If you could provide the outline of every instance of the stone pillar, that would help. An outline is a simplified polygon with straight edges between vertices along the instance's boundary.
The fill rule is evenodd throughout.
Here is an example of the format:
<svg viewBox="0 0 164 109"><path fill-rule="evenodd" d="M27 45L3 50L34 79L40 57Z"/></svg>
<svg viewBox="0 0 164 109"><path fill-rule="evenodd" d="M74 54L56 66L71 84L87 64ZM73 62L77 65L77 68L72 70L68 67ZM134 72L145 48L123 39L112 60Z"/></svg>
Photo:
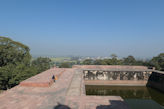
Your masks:
<svg viewBox="0 0 164 109"><path fill-rule="evenodd" d="M110 76L109 80L113 80L113 77L112 79L113 75L113 72L110 72Z"/></svg>
<svg viewBox="0 0 164 109"><path fill-rule="evenodd" d="M146 72L143 72L143 80L147 80Z"/></svg>
<svg viewBox="0 0 164 109"><path fill-rule="evenodd" d="M117 80L120 80L120 72L118 72Z"/></svg>
<svg viewBox="0 0 164 109"><path fill-rule="evenodd" d="M108 72L104 71L103 74L104 72L104 80L108 80Z"/></svg>
<svg viewBox="0 0 164 109"><path fill-rule="evenodd" d="M134 80L137 80L137 73L135 72L134 76Z"/></svg>

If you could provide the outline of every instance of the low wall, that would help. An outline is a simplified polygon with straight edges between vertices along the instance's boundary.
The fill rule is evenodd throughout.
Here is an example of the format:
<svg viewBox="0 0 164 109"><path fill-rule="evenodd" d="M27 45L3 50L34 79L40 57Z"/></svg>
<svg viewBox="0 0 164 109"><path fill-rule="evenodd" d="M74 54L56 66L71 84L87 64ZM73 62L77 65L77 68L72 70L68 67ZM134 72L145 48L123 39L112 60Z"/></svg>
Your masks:
<svg viewBox="0 0 164 109"><path fill-rule="evenodd" d="M154 88L163 92L164 92L164 72L159 71L156 71L152 72L152 73L149 78L148 81L147 86Z"/></svg>
<svg viewBox="0 0 164 109"><path fill-rule="evenodd" d="M83 72L84 76L84 80L138 80L136 81L140 80L147 81L152 72L153 71L123 71L119 70L121 71L114 70L116 71L98 70L84 70Z"/></svg>
<svg viewBox="0 0 164 109"><path fill-rule="evenodd" d="M127 70L127 72L124 68L122 71L117 69L115 70L96 70L85 70L87 69L83 70L83 77L85 81L85 85L111 85L134 86L146 86L154 88L163 92L164 92L164 72L159 71L155 70Z"/></svg>
<svg viewBox="0 0 164 109"><path fill-rule="evenodd" d="M118 69L122 70L123 69L127 69L136 70L136 69L141 70L145 70L149 69L145 66L139 66L125 65L73 65L72 68L85 69L100 69L98 70L103 69L109 69L107 70L111 69L109 70L114 69Z"/></svg>
<svg viewBox="0 0 164 109"><path fill-rule="evenodd" d="M83 70L83 77L85 81L85 85L108 85L113 86L111 85L118 86L146 86L148 80L152 72L153 71L145 70L135 70L133 71L132 69L127 71L127 70L123 69L125 70L120 70L116 69L112 71L111 69L109 70L95 70L91 69L93 70Z"/></svg>

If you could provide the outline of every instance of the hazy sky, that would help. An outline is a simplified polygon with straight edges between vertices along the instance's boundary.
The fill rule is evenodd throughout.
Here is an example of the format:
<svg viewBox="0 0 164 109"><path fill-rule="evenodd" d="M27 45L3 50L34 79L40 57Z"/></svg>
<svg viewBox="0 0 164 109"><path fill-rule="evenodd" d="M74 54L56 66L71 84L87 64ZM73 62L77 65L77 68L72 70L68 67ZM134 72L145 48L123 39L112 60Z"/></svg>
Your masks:
<svg viewBox="0 0 164 109"><path fill-rule="evenodd" d="M93 56L108 56L113 53L117 54L118 56L123 57L129 55L133 55L136 57L150 57L155 56L160 53L164 51L164 0L0 0L0 36L6 36L11 38L14 40L19 41L29 46L31 50L31 54L36 55L70 55Z"/></svg>

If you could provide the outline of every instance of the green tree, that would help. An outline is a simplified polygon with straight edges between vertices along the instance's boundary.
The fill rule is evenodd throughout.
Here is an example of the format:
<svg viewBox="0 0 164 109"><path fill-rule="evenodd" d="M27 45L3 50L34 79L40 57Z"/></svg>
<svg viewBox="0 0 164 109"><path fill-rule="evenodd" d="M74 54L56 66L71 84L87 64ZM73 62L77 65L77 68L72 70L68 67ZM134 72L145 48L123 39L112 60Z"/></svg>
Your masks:
<svg viewBox="0 0 164 109"><path fill-rule="evenodd" d="M9 38L4 37L0 36L0 61L1 59L0 63L0 67L4 66L10 63L11 64L17 65L18 64L22 63L27 65L31 64L30 63L31 56L29 52L30 50L27 46L22 44L19 42L14 41Z"/></svg>
<svg viewBox="0 0 164 109"><path fill-rule="evenodd" d="M87 59L83 61L83 64L86 65L92 65L94 61L91 59Z"/></svg>
<svg viewBox="0 0 164 109"><path fill-rule="evenodd" d="M71 68L72 65L70 65L72 64L68 62L64 62L60 64L59 67L60 68Z"/></svg>
<svg viewBox="0 0 164 109"><path fill-rule="evenodd" d="M94 61L94 65L107 65L106 61L99 59L98 59Z"/></svg>
<svg viewBox="0 0 164 109"><path fill-rule="evenodd" d="M164 53L159 54L158 56L151 58L153 59L149 62L158 70L164 70Z"/></svg>
<svg viewBox="0 0 164 109"><path fill-rule="evenodd" d="M108 63L107 61L108 65L118 65L122 64L120 59L117 58L119 57L115 54L112 54L111 57L111 59L108 59Z"/></svg>
<svg viewBox="0 0 164 109"><path fill-rule="evenodd" d="M9 38L4 37L0 36L0 89L7 89L12 87L18 84L19 84L20 80L23 79L21 80L25 79L21 76L27 73L25 69L27 69L29 65L30 67L30 62L31 56L29 52L30 49L25 45L24 45L19 42L14 41ZM17 78L22 78L20 79Z"/></svg>
<svg viewBox="0 0 164 109"><path fill-rule="evenodd" d="M134 57L130 55L131 56L129 56L126 58L124 58L123 63L126 65L136 65L136 61Z"/></svg>
<svg viewBox="0 0 164 109"><path fill-rule="evenodd" d="M117 55L115 54L111 54L111 58L113 59L117 58Z"/></svg>
<svg viewBox="0 0 164 109"><path fill-rule="evenodd" d="M51 59L47 58L40 57L32 61L32 66L37 69L37 73L40 73L48 69L52 66L52 62Z"/></svg>

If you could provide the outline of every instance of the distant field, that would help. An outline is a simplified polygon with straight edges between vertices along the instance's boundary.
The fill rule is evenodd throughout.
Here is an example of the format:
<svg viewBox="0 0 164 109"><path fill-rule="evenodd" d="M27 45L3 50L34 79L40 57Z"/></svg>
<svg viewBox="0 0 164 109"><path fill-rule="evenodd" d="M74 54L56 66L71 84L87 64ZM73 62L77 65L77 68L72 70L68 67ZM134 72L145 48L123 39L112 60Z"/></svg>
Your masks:
<svg viewBox="0 0 164 109"><path fill-rule="evenodd" d="M54 62L60 62L58 63L62 62L69 61L72 59L69 57L55 57L53 58L49 58ZM37 58L32 58L31 62L32 61Z"/></svg>
<svg viewBox="0 0 164 109"><path fill-rule="evenodd" d="M65 62L73 63L76 64L77 62L77 60L72 60L71 57L52 57L54 58L50 58L54 64L59 64ZM32 61L37 58L32 58L31 62Z"/></svg>
<svg viewBox="0 0 164 109"><path fill-rule="evenodd" d="M53 62L57 62L62 63L60 62L70 61L72 59L69 57L57 57L55 58L50 58Z"/></svg>

